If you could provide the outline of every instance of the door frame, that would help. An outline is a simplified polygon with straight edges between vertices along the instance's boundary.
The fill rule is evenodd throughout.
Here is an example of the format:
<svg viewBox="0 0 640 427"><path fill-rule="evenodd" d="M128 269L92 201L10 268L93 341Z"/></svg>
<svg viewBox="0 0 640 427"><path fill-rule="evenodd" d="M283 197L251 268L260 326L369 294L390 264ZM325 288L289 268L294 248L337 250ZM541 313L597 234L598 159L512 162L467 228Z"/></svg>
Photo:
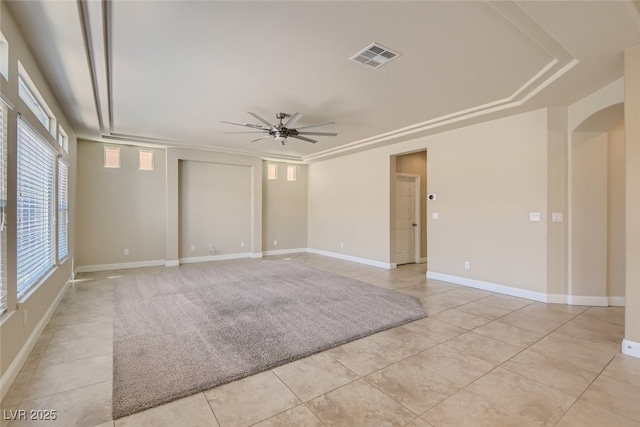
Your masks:
<svg viewBox="0 0 640 427"><path fill-rule="evenodd" d="M414 263L419 264L421 260L421 202L420 175L396 172L395 183L397 189L398 177L413 178L414 186L414 221L418 225L414 227ZM395 201L394 203L394 210L395 208Z"/></svg>

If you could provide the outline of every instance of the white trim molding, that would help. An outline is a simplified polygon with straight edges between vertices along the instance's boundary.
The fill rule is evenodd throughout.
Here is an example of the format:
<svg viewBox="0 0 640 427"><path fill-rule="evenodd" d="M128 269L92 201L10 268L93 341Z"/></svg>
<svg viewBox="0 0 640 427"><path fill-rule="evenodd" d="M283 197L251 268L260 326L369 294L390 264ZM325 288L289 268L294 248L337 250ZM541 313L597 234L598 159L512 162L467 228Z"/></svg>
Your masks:
<svg viewBox="0 0 640 427"><path fill-rule="evenodd" d="M625 297L617 296L609 296L608 298L607 296L608 302L608 306L626 307L626 299Z"/></svg>
<svg viewBox="0 0 640 427"><path fill-rule="evenodd" d="M309 249L305 248L296 248L295 249L291 249L269 250L263 252L264 256L284 255L299 253L307 253Z"/></svg>
<svg viewBox="0 0 640 427"><path fill-rule="evenodd" d="M44 315L38 323L25 343L4 374L0 379L0 400L4 399L9 390L44 330L58 307L73 279L70 277L60 291ZM17 311L12 313L12 315L18 315L22 316L22 312L19 308Z"/></svg>
<svg viewBox="0 0 640 427"><path fill-rule="evenodd" d="M605 296L587 296L567 295L567 304L571 305L590 306L596 306L605 307L609 305L609 299Z"/></svg>
<svg viewBox="0 0 640 427"><path fill-rule="evenodd" d="M114 270L119 270L135 268L139 268L161 266L167 266L172 261L158 260L152 260L148 261L145 261L122 263L104 264L96 265L78 266L75 271L75 273L82 273L103 271Z"/></svg>
<svg viewBox="0 0 640 427"><path fill-rule="evenodd" d="M238 259L245 258L262 258L262 253L255 254L253 253L237 253L233 254L213 255L206 256L180 258L179 260L180 264L186 264L204 262L226 260Z"/></svg>
<svg viewBox="0 0 640 427"><path fill-rule="evenodd" d="M316 249L311 248L307 248L307 252L314 254L326 256L334 258L363 264L380 268L389 269L395 269L398 265L395 263L389 263L363 258L332 252Z"/></svg>
<svg viewBox="0 0 640 427"><path fill-rule="evenodd" d="M640 358L640 343L624 339L623 338L622 345L622 353L626 355L638 358Z"/></svg>
<svg viewBox="0 0 640 427"><path fill-rule="evenodd" d="M470 287L512 296L533 300L543 302L548 302L548 295L540 292L522 289L504 285L472 279L440 273L429 271L426 272L426 277L431 279L443 281Z"/></svg>

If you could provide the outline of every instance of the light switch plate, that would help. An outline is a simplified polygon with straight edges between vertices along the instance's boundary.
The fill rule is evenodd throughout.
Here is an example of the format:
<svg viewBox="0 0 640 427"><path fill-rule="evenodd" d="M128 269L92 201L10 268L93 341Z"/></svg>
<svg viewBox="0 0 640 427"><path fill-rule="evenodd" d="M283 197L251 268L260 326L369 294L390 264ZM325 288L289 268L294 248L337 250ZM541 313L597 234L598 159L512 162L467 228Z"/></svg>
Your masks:
<svg viewBox="0 0 640 427"><path fill-rule="evenodd" d="M553 212L552 215L552 222L563 222L563 213L561 212Z"/></svg>
<svg viewBox="0 0 640 427"><path fill-rule="evenodd" d="M530 221L533 222L537 222L541 221L541 216L540 212L530 212Z"/></svg>
<svg viewBox="0 0 640 427"><path fill-rule="evenodd" d="M439 212L432 212L432 219L437 220L439 219Z"/></svg>

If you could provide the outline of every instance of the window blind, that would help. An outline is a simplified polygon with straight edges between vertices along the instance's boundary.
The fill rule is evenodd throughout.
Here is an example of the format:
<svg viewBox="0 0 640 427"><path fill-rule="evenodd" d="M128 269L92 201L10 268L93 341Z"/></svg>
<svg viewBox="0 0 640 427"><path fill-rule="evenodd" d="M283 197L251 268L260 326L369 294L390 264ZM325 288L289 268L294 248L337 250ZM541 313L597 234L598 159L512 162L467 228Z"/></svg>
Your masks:
<svg viewBox="0 0 640 427"><path fill-rule="evenodd" d="M61 260L68 256L68 168L65 162L61 158L58 161L58 220L58 259Z"/></svg>
<svg viewBox="0 0 640 427"><path fill-rule="evenodd" d="M18 93L19 97L23 100L28 107L34 114L39 121L43 124L48 131L50 130L50 121L51 119L43 107L37 97L22 76L23 75L19 75L18 82L19 84L18 89Z"/></svg>
<svg viewBox="0 0 640 427"><path fill-rule="evenodd" d="M7 190L6 179L7 171L6 167L7 161L7 106L2 102L0 102L0 270L0 314L4 313L7 308L7 299L6 248L6 210Z"/></svg>
<svg viewBox="0 0 640 427"><path fill-rule="evenodd" d="M54 178L55 158L52 150L43 138L28 125L21 117L18 121L17 144L17 286L18 298L22 295L51 269L54 264Z"/></svg>

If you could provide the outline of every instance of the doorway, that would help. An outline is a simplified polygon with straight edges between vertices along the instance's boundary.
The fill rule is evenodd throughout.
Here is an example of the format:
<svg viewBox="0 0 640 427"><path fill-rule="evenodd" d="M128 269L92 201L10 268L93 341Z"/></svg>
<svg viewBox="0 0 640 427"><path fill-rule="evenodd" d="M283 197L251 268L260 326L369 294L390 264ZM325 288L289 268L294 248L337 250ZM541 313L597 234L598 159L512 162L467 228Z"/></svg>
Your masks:
<svg viewBox="0 0 640 427"><path fill-rule="evenodd" d="M396 263L397 265L419 262L420 247L420 229L419 225L420 211L420 176L411 174L396 173Z"/></svg>

